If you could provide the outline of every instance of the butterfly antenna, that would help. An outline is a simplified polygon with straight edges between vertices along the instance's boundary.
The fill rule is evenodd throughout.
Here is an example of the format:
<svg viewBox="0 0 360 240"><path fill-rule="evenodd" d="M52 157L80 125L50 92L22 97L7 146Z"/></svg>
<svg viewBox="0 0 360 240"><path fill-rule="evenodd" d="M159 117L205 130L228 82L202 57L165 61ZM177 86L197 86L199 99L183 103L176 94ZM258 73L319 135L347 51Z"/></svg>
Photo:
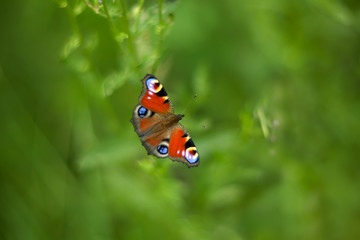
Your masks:
<svg viewBox="0 0 360 240"><path fill-rule="evenodd" d="M197 95L196 93L186 107L182 114L183 116L184 114L188 108L197 96ZM190 120L189 119L185 119L183 120L188 121L196 124L199 125L203 128L207 127L206 126Z"/></svg>
<svg viewBox="0 0 360 240"><path fill-rule="evenodd" d="M184 114L190 105L194 100L197 96L197 95L196 93L186 107L182 114L183 116Z"/></svg>

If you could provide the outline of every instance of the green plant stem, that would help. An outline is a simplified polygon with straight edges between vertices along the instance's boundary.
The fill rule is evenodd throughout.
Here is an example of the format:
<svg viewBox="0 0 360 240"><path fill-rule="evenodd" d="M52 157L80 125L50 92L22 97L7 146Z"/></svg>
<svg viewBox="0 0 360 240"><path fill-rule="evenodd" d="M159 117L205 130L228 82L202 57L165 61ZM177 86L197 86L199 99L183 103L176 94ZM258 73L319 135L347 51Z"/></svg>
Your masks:
<svg viewBox="0 0 360 240"><path fill-rule="evenodd" d="M74 31L74 32L79 38L80 44L82 40L82 36L81 35L79 26L77 22L75 14L74 14L72 6L71 6L69 2L68 5L66 8L67 11L70 19L71 25Z"/></svg>
<svg viewBox="0 0 360 240"><path fill-rule="evenodd" d="M163 34L164 31L162 30L164 29L162 15L162 4L163 0L159 0L158 3L158 15L159 21L158 25L159 33L159 38L158 45L156 51L157 59L154 64L152 70L153 73L155 73L157 69L159 64L160 64L160 55L162 50Z"/></svg>
<svg viewBox="0 0 360 240"><path fill-rule="evenodd" d="M163 0L159 0L158 2L159 6L158 17L159 15L159 24L161 27L162 23L162 4Z"/></svg>
<svg viewBox="0 0 360 240"><path fill-rule="evenodd" d="M133 39L132 33L131 33L129 25L129 21L126 7L125 2L124 0L119 0L123 13L124 22L125 28L125 32L127 33L128 37L128 47L131 54L134 60L135 65L137 66L138 64L138 58L136 52L135 45Z"/></svg>
<svg viewBox="0 0 360 240"><path fill-rule="evenodd" d="M105 14L109 22L110 28L114 38L115 40L117 35L117 30L115 25L111 18L111 17L108 10L106 1L104 0L102 2L102 6L103 4ZM118 46L120 53L123 53L123 49L121 45L120 44L116 45Z"/></svg>
<svg viewBox="0 0 360 240"><path fill-rule="evenodd" d="M139 8L138 13L136 17L135 30L135 34L133 35L138 35L139 27L140 18L142 9L143 8L144 0L139 0Z"/></svg>

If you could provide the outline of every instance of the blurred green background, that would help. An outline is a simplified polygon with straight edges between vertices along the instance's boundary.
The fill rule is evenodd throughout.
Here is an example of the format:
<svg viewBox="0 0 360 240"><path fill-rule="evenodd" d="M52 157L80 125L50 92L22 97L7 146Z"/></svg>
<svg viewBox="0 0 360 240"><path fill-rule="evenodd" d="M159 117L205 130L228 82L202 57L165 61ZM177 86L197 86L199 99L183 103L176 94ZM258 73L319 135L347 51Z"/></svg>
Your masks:
<svg viewBox="0 0 360 240"><path fill-rule="evenodd" d="M262 239L360 239L360 166L359 162L360 134L360 2L332 0L254 0L194 1L130 0L26 1L2 1L1 27L0 100L0 239ZM162 81L174 104L176 113L181 113L195 93L199 96L188 110L182 124L186 126L199 150L201 158L200 167L188 169L185 165L147 155L129 121L142 87L140 81L148 73L154 74ZM205 130L187 119L206 125Z"/></svg>

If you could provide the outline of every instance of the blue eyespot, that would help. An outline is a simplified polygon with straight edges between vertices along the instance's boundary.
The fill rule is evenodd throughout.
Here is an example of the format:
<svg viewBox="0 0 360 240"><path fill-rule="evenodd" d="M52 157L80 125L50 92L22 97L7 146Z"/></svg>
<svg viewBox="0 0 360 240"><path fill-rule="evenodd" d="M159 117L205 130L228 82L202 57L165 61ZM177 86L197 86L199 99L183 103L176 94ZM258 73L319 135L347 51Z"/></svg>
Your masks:
<svg viewBox="0 0 360 240"><path fill-rule="evenodd" d="M150 89L150 91L155 93L160 92L158 91L162 89L161 85L157 79L153 78L150 78L146 80L146 84L149 91Z"/></svg>
<svg viewBox="0 0 360 240"><path fill-rule="evenodd" d="M186 149L185 158L188 162L192 164L198 161L199 161L199 156L197 151L195 147L191 147Z"/></svg>
<svg viewBox="0 0 360 240"><path fill-rule="evenodd" d="M167 154L168 152L168 147L163 145L159 145L157 148L158 152L161 154Z"/></svg>
<svg viewBox="0 0 360 240"><path fill-rule="evenodd" d="M148 111L146 108L142 107L141 106L138 110L138 113L139 117L143 118L144 117L145 117Z"/></svg>

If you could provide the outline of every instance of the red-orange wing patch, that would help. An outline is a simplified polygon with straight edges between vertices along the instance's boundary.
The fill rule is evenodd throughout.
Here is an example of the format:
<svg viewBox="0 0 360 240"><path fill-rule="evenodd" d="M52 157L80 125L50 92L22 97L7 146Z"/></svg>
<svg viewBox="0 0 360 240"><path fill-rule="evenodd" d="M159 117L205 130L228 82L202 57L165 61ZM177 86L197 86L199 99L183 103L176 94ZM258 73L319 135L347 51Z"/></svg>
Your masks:
<svg viewBox="0 0 360 240"><path fill-rule="evenodd" d="M143 83L143 89L141 94L139 97L139 101L142 106L154 112L162 114L173 113L173 107L171 102L166 91L160 82L153 75L149 74L147 74L142 81Z"/></svg>
<svg viewBox="0 0 360 240"><path fill-rule="evenodd" d="M181 124L177 124L173 129L170 136L169 147L169 158L173 160L182 162L188 165L189 167L198 166L199 162L199 156L196 148L191 138Z"/></svg>

